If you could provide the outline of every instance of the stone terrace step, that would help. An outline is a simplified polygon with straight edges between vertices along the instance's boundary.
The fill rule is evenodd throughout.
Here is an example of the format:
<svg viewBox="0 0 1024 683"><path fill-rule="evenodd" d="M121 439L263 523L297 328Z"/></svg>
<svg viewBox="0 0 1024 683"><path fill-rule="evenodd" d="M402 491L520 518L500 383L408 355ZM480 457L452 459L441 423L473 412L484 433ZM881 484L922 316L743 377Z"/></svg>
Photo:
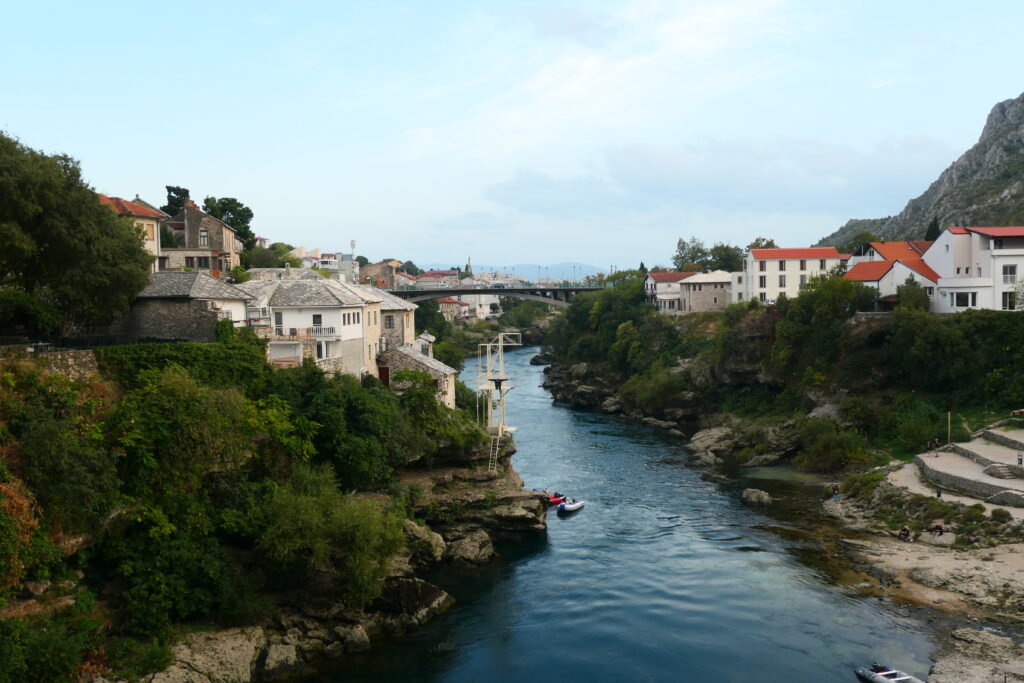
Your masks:
<svg viewBox="0 0 1024 683"><path fill-rule="evenodd" d="M935 492L934 487L924 481L920 475L920 469L913 463L908 463L888 475L889 482L913 493L929 496L933 496ZM972 505L978 503L985 505L987 514L992 508L1001 506L986 503L981 500L947 491L943 493L943 500L960 503L966 505ZM1024 520L1024 508L1006 507L1013 517L1017 520Z"/></svg>
<svg viewBox="0 0 1024 683"><path fill-rule="evenodd" d="M914 461L924 478L942 488L955 490L988 503L1007 506L1024 507L1024 481L1000 479L986 474L983 469L989 465L971 461L957 453L941 452L937 457L926 454L918 455Z"/></svg>
<svg viewBox="0 0 1024 683"><path fill-rule="evenodd" d="M1015 451L1024 451L1024 430L1020 429L1002 428L994 428L982 430L982 436L992 442L1012 449Z"/></svg>
<svg viewBox="0 0 1024 683"><path fill-rule="evenodd" d="M988 475L1000 479L1014 479L1019 478L1016 469L1008 465L1000 463L995 463L984 468L983 472Z"/></svg>
<svg viewBox="0 0 1024 683"><path fill-rule="evenodd" d="M982 438L978 438L966 443L953 443L949 447L962 456L985 466L998 464L1005 465L1013 471L1015 477L1024 478L1024 468L1017 466L1017 450L1008 447Z"/></svg>

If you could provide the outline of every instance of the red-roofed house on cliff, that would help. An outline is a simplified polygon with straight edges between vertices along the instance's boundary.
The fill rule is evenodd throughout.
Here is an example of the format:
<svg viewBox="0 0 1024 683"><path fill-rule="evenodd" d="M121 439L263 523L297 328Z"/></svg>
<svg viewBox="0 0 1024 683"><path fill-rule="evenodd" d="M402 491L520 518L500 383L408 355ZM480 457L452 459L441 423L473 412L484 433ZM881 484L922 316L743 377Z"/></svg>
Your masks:
<svg viewBox="0 0 1024 683"><path fill-rule="evenodd" d="M743 271L732 273L731 295L734 302L745 301L755 298L765 301L773 301L783 294L788 298L795 298L811 277L825 275L845 262L845 255L841 254L833 247L817 247L813 248L794 248L752 249L745 262Z"/></svg>
<svg viewBox="0 0 1024 683"><path fill-rule="evenodd" d="M160 222L170 217L168 215L136 196L134 200L127 200L117 197L109 197L100 193L98 197L101 203L110 207L120 216L131 218L142 233L145 249L155 257L150 271L156 273L159 268L159 260L161 256L160 241Z"/></svg>

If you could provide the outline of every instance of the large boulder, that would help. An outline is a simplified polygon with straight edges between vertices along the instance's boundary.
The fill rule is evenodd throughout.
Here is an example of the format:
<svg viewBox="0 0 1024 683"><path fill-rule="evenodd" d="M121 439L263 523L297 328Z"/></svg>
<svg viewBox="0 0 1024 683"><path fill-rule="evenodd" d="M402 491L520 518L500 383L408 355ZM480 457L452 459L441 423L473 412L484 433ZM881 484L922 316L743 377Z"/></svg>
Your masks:
<svg viewBox="0 0 1024 683"><path fill-rule="evenodd" d="M714 427L699 431L691 437L691 447L696 451L708 451L718 456L724 455L730 452L735 444L736 438L736 434L731 428L725 427Z"/></svg>
<svg viewBox="0 0 1024 683"><path fill-rule="evenodd" d="M393 636L403 635L415 629L454 605L454 599L443 590L420 579L412 578L390 578L385 581L380 597L372 603L367 615L370 625Z"/></svg>
<svg viewBox="0 0 1024 683"><path fill-rule="evenodd" d="M743 491L741 495L741 501L748 506L767 506L772 504L772 497L766 492L758 489L748 488Z"/></svg>
<svg viewBox="0 0 1024 683"><path fill-rule="evenodd" d="M405 520L404 529L411 554L410 563L417 568L426 568L438 563L443 559L447 548L444 540L441 535L415 523L411 520Z"/></svg>
<svg viewBox="0 0 1024 683"><path fill-rule="evenodd" d="M150 683L245 683L252 680L258 660L266 644L266 634L261 627L246 627L210 632L190 634L173 647L174 663L166 670L156 674L150 679Z"/></svg>
<svg viewBox="0 0 1024 683"><path fill-rule="evenodd" d="M448 550L452 563L467 565L483 565L490 561L494 555L493 544L490 537L485 531L477 530L449 544Z"/></svg>

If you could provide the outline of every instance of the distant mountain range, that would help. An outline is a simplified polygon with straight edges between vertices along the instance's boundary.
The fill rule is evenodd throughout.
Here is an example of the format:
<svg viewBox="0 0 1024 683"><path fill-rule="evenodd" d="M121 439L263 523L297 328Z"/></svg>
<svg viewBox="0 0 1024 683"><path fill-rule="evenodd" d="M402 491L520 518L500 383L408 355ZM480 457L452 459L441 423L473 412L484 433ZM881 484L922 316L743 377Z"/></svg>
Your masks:
<svg viewBox="0 0 1024 683"><path fill-rule="evenodd" d="M998 103L991 111L978 142L941 174L922 195L910 201L899 214L887 218L851 220L836 232L822 239L818 244L840 246L861 231L869 230L880 238L888 240L923 239L930 223L935 220L942 229L951 226L971 226L986 227L1006 225L1021 225L1024 221L1024 94L1016 98Z"/></svg>
<svg viewBox="0 0 1024 683"><path fill-rule="evenodd" d="M472 264L474 272L479 273L496 271L518 275L530 279L581 279L589 275L595 275L600 272L607 272L608 268L599 268L588 264L568 262L564 262L546 266L524 263L505 265ZM425 270L430 269L446 269L454 267L463 268L465 264L447 263L417 263L418 267Z"/></svg>

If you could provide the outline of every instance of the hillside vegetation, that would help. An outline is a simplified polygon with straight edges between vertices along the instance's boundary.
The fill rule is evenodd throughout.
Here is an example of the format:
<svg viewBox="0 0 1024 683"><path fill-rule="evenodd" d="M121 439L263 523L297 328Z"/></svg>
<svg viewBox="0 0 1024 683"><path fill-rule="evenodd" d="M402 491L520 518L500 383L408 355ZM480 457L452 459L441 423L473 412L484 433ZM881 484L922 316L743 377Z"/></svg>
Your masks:
<svg viewBox="0 0 1024 683"><path fill-rule="evenodd" d="M279 599L305 599L326 592L332 599L358 609L376 596L392 555L404 545L405 492L393 483L396 468L469 451L484 441L484 434L467 415L439 404L429 375L409 371L395 376L409 385L400 397L373 378L327 377L311 362L297 369L270 371L262 341L226 323L217 344L154 344L102 348L96 353L105 378L75 383L24 358L0 363L0 610L13 610L23 618L0 618L0 681L56 681L108 667L131 677L169 664L168 642L180 625L239 625L257 622L270 614Z"/></svg>
<svg viewBox="0 0 1024 683"><path fill-rule="evenodd" d="M766 308L756 301L731 305L723 312L667 317L645 303L640 272L619 273L617 287L583 295L551 326L546 345L562 368L585 362L611 380L628 409L659 418L683 411L703 415L726 413L750 420L795 421L799 437L797 465L817 471L851 470L868 463L879 450L898 454L919 452L927 440L946 437L946 410L970 415L1024 406L1024 318L1015 312L973 310L951 316L936 316L908 307L884 317L855 318L855 312L872 307L873 293L858 283L838 278L813 280L800 296ZM806 416L814 407L827 404L835 408L835 419ZM954 422L954 437L964 436L960 419Z"/></svg>

